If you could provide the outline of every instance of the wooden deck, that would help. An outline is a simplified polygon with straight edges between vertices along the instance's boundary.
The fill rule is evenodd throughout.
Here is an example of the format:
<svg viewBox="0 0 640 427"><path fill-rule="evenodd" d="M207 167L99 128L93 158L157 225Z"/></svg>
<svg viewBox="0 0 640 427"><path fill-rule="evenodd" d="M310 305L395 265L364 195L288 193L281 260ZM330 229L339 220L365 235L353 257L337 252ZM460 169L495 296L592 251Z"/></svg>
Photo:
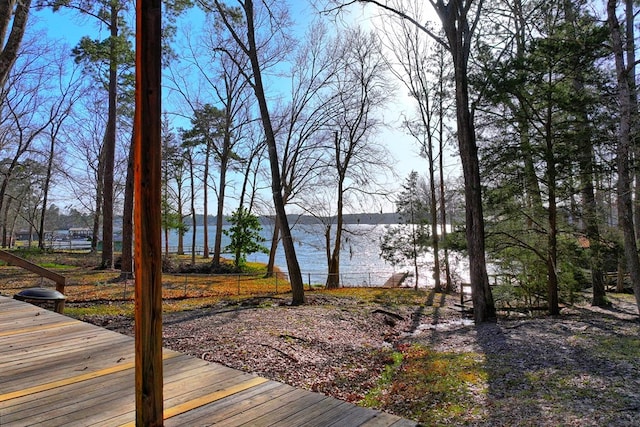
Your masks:
<svg viewBox="0 0 640 427"><path fill-rule="evenodd" d="M134 342L132 338L43 309L27 303L0 296L0 426L118 426L135 425ZM360 407L317 393L310 392L165 349L163 353L164 363L164 417L166 426L203 426L212 424L226 426L351 426L416 426L414 422L378 411Z"/></svg>

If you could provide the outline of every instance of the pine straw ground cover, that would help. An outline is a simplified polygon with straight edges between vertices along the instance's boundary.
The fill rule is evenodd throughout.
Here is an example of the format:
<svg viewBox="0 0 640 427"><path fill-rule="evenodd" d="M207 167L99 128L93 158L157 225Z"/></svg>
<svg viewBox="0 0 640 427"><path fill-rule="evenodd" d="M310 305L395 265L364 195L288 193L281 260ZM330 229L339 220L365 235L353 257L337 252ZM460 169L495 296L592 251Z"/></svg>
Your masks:
<svg viewBox="0 0 640 427"><path fill-rule="evenodd" d="M358 289L307 292L308 305L289 307L287 296L220 302L207 308L166 314L164 320L164 342L166 346L195 356L359 404L377 408L419 421L426 426L640 426L640 327L632 304L623 304L610 310L596 310L586 305L567 308L556 318L543 317L500 320L496 323L475 326L450 307L455 298L439 295L427 307L416 303L430 301L429 294L406 289L389 290ZM84 319L124 333L132 333L131 318L93 316Z"/></svg>
<svg viewBox="0 0 640 427"><path fill-rule="evenodd" d="M427 426L640 426L640 325L632 296L612 294L613 308L605 310L593 308L584 303L565 308L559 317L538 317L501 318L495 323L474 325L452 308L457 297L407 289L360 289L307 292L308 304L292 308L288 294L253 297L246 296L189 298L169 301L164 317L164 345L209 360L363 405L379 408L418 421ZM116 299L105 301L69 302L67 312L74 316L123 333L132 334L130 302ZM0 286L11 279L0 268Z"/></svg>

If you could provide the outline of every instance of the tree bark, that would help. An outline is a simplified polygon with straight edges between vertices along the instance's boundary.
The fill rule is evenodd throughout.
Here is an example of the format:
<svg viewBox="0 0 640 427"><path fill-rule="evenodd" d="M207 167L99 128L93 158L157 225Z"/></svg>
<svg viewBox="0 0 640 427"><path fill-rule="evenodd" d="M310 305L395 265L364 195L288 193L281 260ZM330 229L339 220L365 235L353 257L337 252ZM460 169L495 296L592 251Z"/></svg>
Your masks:
<svg viewBox="0 0 640 427"><path fill-rule="evenodd" d="M578 104L578 112L579 124L580 128L577 142L579 146L578 153L578 165L580 172L580 184L583 203L583 211L584 233L589 242L589 259L591 268L592 294L592 306L607 306L604 280L602 254L602 246L598 218L598 211L594 187L594 171L595 157L592 130L588 114L583 104ZM576 64L574 68L576 74L573 79L573 86L577 94L582 94L585 90L584 76L580 66ZM567 21L575 26L578 25L573 3L567 0L565 4L565 12Z"/></svg>
<svg viewBox="0 0 640 427"><path fill-rule="evenodd" d="M333 248L330 252L328 268L328 273L326 287L328 289L338 289L340 286L340 256L342 233L344 224L343 223L343 188L342 179L340 179L338 191L337 211L336 218L336 233ZM329 237L328 244L330 240L330 235Z"/></svg>
<svg viewBox="0 0 640 427"><path fill-rule="evenodd" d="M105 141L104 159L103 208L102 258L101 267L107 269L113 269L113 230L114 208L114 180L116 137L117 97L117 66L118 62L117 58L115 41L118 34L118 21L117 2L112 2L111 12L110 35L109 85L108 94L108 117Z"/></svg>
<svg viewBox="0 0 640 427"><path fill-rule="evenodd" d="M623 234L624 246L627 268L630 274L637 305L640 309L640 259L639 259L633 220L633 203L631 195L630 170L629 166L631 122L632 112L631 97L626 65L624 60L623 45L619 22L616 13L617 0L607 0L607 13L616 67L617 86L620 112L620 117L617 153L618 179L617 187L618 197L618 215L619 225Z"/></svg>
<svg viewBox="0 0 640 427"><path fill-rule="evenodd" d="M548 216L547 253L547 296L549 315L559 315L558 279L557 258L557 211L556 188L556 164L553 145L552 122L552 105L549 98L547 107L545 130L546 136L546 145L545 156L547 172L548 192ZM549 74L549 80L553 76Z"/></svg>
<svg viewBox="0 0 640 427"><path fill-rule="evenodd" d="M254 90L258 102L267 143L270 164L273 200L281 230L282 238L292 291L292 305L299 305L305 303L303 282L299 265L283 200L279 163L276 142L265 94L255 38L255 30L253 18L254 8L252 0L246 0L243 5L247 20L248 52L253 72Z"/></svg>
<svg viewBox="0 0 640 427"><path fill-rule="evenodd" d="M51 138L49 150L49 156L47 162L47 167L45 180L43 188L43 196L40 220L38 236L38 246L40 250L45 250L44 237L46 218L46 214L48 203L48 197L52 173L56 136L54 132L50 137Z"/></svg>
<svg viewBox="0 0 640 427"><path fill-rule="evenodd" d="M215 236L213 258L212 263L214 267L218 267L220 264L220 259L222 252L222 233L224 221L224 204L226 193L226 178L229 156L228 149L230 142L229 140L231 136L228 133L226 129L220 161L219 191L216 217L216 231Z"/></svg>
<svg viewBox="0 0 640 427"><path fill-rule="evenodd" d="M120 280L127 280L133 278L133 224L134 192L134 146L135 142L133 139L130 146L128 163L125 187L123 214L122 245L121 258L121 268ZM135 138L136 129L132 129L132 134Z"/></svg>
<svg viewBox="0 0 640 427"><path fill-rule="evenodd" d="M267 265L267 272L266 277L271 277L274 275L275 259L278 247L278 244L280 240L280 234L279 225L277 220L274 225L273 234L272 233L271 243Z"/></svg>
<svg viewBox="0 0 640 427"><path fill-rule="evenodd" d="M495 319L495 307L488 279L486 265L484 225L481 182L474 124L469 102L467 67L470 50L471 33L467 17L467 13L472 1L462 2L450 0L446 6L442 0L438 0L434 4L440 18L448 41L454 64L454 74L456 93L456 112L459 149L463 168L466 209L466 234L475 322L479 323Z"/></svg>
<svg viewBox="0 0 640 427"><path fill-rule="evenodd" d="M4 46L0 52L0 88L4 88L10 72L17 58L18 54L26 28L31 4L31 0L3 0L0 4L0 47L4 42ZM6 35L11 24L11 30L8 37Z"/></svg>
<svg viewBox="0 0 640 427"><path fill-rule="evenodd" d="M189 151L188 155L188 159L190 176L190 180L191 198L190 202L191 206L192 230L191 251L191 264L195 267L196 259L196 234L197 224L195 204L196 195L195 194L195 182L194 163L192 154Z"/></svg>
<svg viewBox="0 0 640 427"><path fill-rule="evenodd" d="M209 259L209 247L208 224L208 188L209 170L209 166L211 151L211 146L210 142L207 142L204 170L203 175L204 175L203 196L203 259ZM222 194L218 200L218 204L220 204L220 199L224 200ZM217 262L214 256L214 264Z"/></svg>
<svg viewBox="0 0 640 427"><path fill-rule="evenodd" d="M446 199L444 179L444 140L445 136L444 127L444 104L443 96L439 96L438 100L439 104L438 112L439 116L438 126L439 144L439 183L440 205L441 236L443 241L447 242L447 228ZM445 292L448 293L452 292L453 288L450 269L448 247L445 245L443 253L446 285L445 286ZM439 55L439 93L444 95L444 59L443 55Z"/></svg>

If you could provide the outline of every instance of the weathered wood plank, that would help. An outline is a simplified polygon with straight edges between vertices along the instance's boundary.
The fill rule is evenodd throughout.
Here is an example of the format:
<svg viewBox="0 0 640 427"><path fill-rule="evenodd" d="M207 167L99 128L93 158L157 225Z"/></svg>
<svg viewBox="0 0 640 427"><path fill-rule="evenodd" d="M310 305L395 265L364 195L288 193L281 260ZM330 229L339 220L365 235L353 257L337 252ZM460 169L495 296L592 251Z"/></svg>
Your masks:
<svg viewBox="0 0 640 427"><path fill-rule="evenodd" d="M296 400L285 403L275 401L273 408L263 408L263 412L260 416L251 419L250 424L253 427L262 427L279 425L284 426L294 425L288 419L292 416L299 414L304 411L309 407L320 402L327 400L327 396L316 393L312 393L304 390L298 390Z"/></svg>
<svg viewBox="0 0 640 427"><path fill-rule="evenodd" d="M18 305L17 300L15 305L4 304L0 305L0 314L3 316L0 318L5 319L11 317L9 316L19 315L23 313L33 315L33 311L28 307L24 305ZM44 311L46 309L40 308Z"/></svg>
<svg viewBox="0 0 640 427"><path fill-rule="evenodd" d="M78 412L80 408L95 408L113 400L113 396L128 396L132 404L134 397L134 373L132 368L87 380L77 384L49 390L24 398L12 405L11 410L20 409L22 405L36 404L38 409L33 410L35 416L28 418L30 422L40 419L38 414L43 414L48 425L66 425L73 417L71 413ZM183 355L164 360L166 369L178 369L194 359ZM101 413L103 417L109 417L109 411L105 410ZM72 387L71 392L67 393L66 387ZM121 410L117 410L112 416L120 414ZM133 357L132 349L130 349L131 357ZM133 418L133 410L129 415ZM82 420L88 418L83 416Z"/></svg>
<svg viewBox="0 0 640 427"><path fill-rule="evenodd" d="M24 334L32 334L37 335L40 331L48 329L56 329L71 325L74 322L68 321L60 321L58 322L45 322L25 324L21 324L17 323L13 325L9 325L0 332L0 338L7 337ZM15 328L21 327L19 330L15 329ZM10 329L12 326L14 329Z"/></svg>
<svg viewBox="0 0 640 427"><path fill-rule="evenodd" d="M190 411L165 419L165 427L195 425L211 425L219 421L244 411L251 407L267 400L276 399L281 395L291 390L291 387L274 381L270 381L251 388L200 407L194 409Z"/></svg>
<svg viewBox="0 0 640 427"><path fill-rule="evenodd" d="M121 410L117 409L113 413L106 405L107 403L115 405L114 398L127 397L133 403L134 399L134 372L132 368L122 371L109 373L101 377L92 378L81 383L45 391L32 396L29 402L25 400L15 405L10 409L19 408L21 404L37 403L38 409L33 409L33 416L27 416L30 422L46 421L46 425L66 425L77 418L72 414L80 408L103 408L96 418L106 418L120 414ZM165 365L168 369L179 368L194 359L181 355L177 357L165 360ZM90 421L90 417L83 415L78 421ZM66 393L65 387L73 387L72 393ZM133 410L129 415L133 417ZM134 409L132 404L130 409ZM132 348L130 352L132 357ZM121 404L118 408L122 408Z"/></svg>
<svg viewBox="0 0 640 427"><path fill-rule="evenodd" d="M405 424L400 423L403 421L400 417L390 414L382 412L377 412L374 417L370 419L361 425L361 427L392 427L390 426L399 427L416 427L418 423L409 421Z"/></svg>
<svg viewBox="0 0 640 427"><path fill-rule="evenodd" d="M106 344L94 347L90 353L77 349L66 354L52 354L48 358L44 355L38 358L26 359L20 359L6 367L12 375L1 375L0 383L4 392L24 388L25 384L37 384L65 380L71 376L100 370L107 366L118 366L126 363L133 364L133 358L131 343L114 343L112 346Z"/></svg>
<svg viewBox="0 0 640 427"><path fill-rule="evenodd" d="M317 402L309 404L306 408L299 408L300 410L278 421L278 423L289 425L306 426L311 426L316 425L317 420L323 413L332 411L336 407L343 403L342 401L324 395L324 399L318 400Z"/></svg>
<svg viewBox="0 0 640 427"><path fill-rule="evenodd" d="M6 312L0 311L1 314L0 319L0 327L5 328L19 323L25 326L29 322L24 318L30 318L33 322L42 323L60 322L62 318L53 316L54 312L47 310L25 302L23 308L33 308L33 311L11 309ZM62 317L65 319L69 320L69 318Z"/></svg>
<svg viewBox="0 0 640 427"><path fill-rule="evenodd" d="M391 275L391 277L387 280L383 286L383 287L388 288L386 287L396 288L401 286L408 276L409 272L398 272L400 273L395 273Z"/></svg>
<svg viewBox="0 0 640 427"><path fill-rule="evenodd" d="M17 320L4 323L5 335L0 337L0 425L93 426L107 426L132 425L136 418L133 338L64 317L21 302L17 305L0 296L0 308L12 307ZM163 356L163 371L164 417L166 426L207 425L263 425L316 427L357 425L406 427L415 424L397 417L346 403L333 398L303 390L166 349ZM22 310L19 305L30 308Z"/></svg>
<svg viewBox="0 0 640 427"><path fill-rule="evenodd" d="M5 332L0 338L0 343L11 344L15 349L24 348L22 349L37 348L49 344L57 340L63 346L68 340L77 338L79 336L83 336L89 339L93 337L97 340L108 340L113 341L115 338L105 334L105 330L88 329L83 324L76 321L62 322L38 326L32 326L28 328L17 329L14 333ZM38 337L34 339L34 333ZM3 353L6 349L1 350Z"/></svg>
<svg viewBox="0 0 640 427"><path fill-rule="evenodd" d="M359 426L369 421L375 417L377 411L357 406L353 406L347 410L343 413L338 415L336 422L329 425L331 426L340 427L349 425L350 426Z"/></svg>
<svg viewBox="0 0 640 427"><path fill-rule="evenodd" d="M220 421L216 425L220 427L230 427L244 425L244 424L248 425L255 426L254 421L262 416L263 414L271 412L284 405L291 402L294 402L306 396L308 393L303 390L292 388L290 391L280 396L278 399L270 400L250 408L245 411Z"/></svg>
<svg viewBox="0 0 640 427"><path fill-rule="evenodd" d="M390 425L390 427L419 427L423 425L421 424L411 420L401 418L397 420L397 421Z"/></svg>
<svg viewBox="0 0 640 427"><path fill-rule="evenodd" d="M41 347L37 346L38 341L34 335L31 346L21 340L16 346L12 345L10 340L1 339L0 344L3 348L0 358L7 367L11 366L15 367L24 365L37 367L40 360L47 360L51 363L62 364L68 361L76 366L83 358L90 358L94 355L104 358L109 356L111 352L119 351L118 357L129 354L126 348L132 346L131 338L121 336L113 336L102 334L94 330L76 331L69 335L69 340L65 339L63 334L57 337L59 344L52 342L47 342ZM82 354L80 356L73 353Z"/></svg>
<svg viewBox="0 0 640 427"><path fill-rule="evenodd" d="M129 394L132 399L131 391L133 384L133 369L117 372L106 376L85 381L81 384L52 389L22 397L6 403L12 403L4 408L4 412L9 414L2 417L4 423L19 423L30 424L45 423L49 425L60 424L64 425L68 420L67 416L83 407L90 408L109 400L111 396L125 395ZM55 419L62 416L60 420Z"/></svg>

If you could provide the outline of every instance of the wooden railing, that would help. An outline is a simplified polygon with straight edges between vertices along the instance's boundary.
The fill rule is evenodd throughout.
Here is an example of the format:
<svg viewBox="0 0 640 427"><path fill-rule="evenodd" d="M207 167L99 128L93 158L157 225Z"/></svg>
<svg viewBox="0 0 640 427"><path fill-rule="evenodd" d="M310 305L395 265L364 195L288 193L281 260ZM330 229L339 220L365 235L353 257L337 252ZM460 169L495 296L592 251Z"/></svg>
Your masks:
<svg viewBox="0 0 640 427"><path fill-rule="evenodd" d="M57 291L64 294L66 282L66 277L57 273L40 266L6 251L0 250L0 259L12 265L25 269L55 282Z"/></svg>

